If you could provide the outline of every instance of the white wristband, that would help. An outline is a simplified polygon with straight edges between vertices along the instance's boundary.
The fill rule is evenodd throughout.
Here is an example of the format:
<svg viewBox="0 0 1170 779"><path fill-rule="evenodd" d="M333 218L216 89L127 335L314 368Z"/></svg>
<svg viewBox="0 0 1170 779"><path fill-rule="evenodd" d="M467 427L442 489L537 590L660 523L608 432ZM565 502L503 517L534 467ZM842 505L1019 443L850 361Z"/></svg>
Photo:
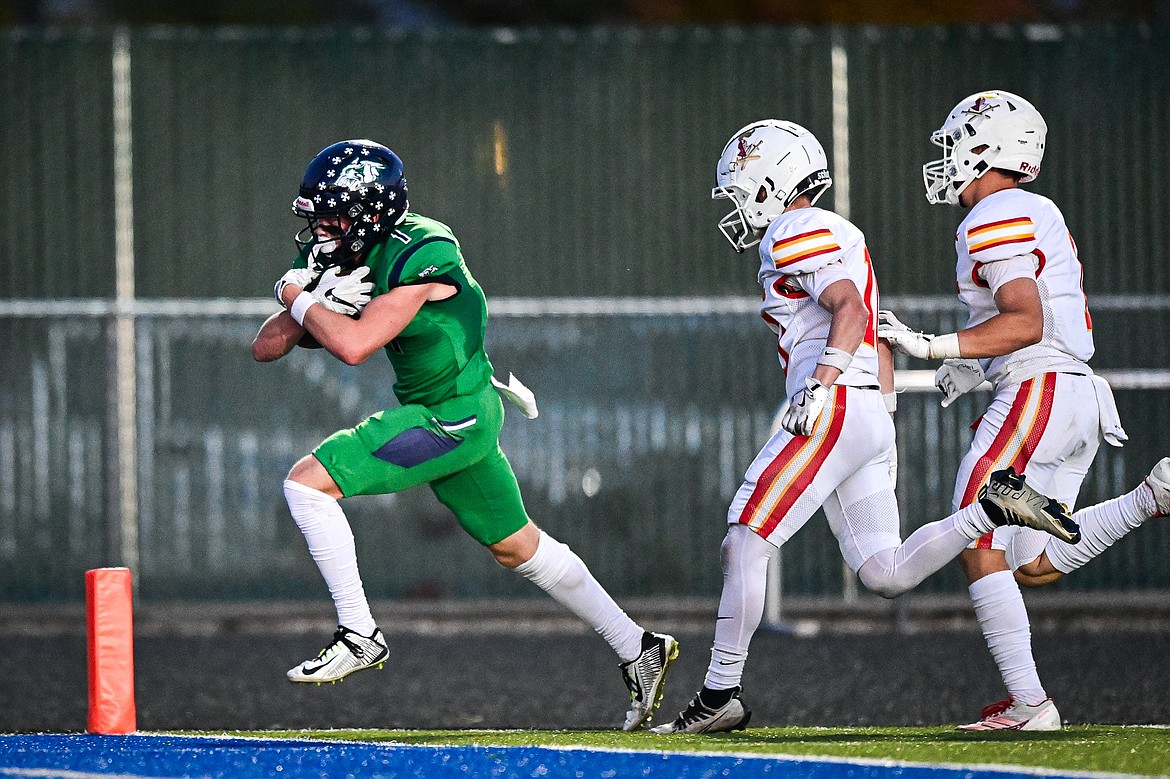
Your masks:
<svg viewBox="0 0 1170 779"><path fill-rule="evenodd" d="M897 392L891 392L889 393L883 393L882 396L886 410L891 414L895 412L897 408Z"/></svg>
<svg viewBox="0 0 1170 779"><path fill-rule="evenodd" d="M821 364L836 368L843 374L848 368L853 360L853 355L842 349L826 346L822 354L818 360L818 364Z"/></svg>
<svg viewBox="0 0 1170 779"><path fill-rule="evenodd" d="M316 300L310 292L302 291L294 300L289 309L289 313L296 323L303 326L303 320L308 309L312 306L317 304Z"/></svg>
<svg viewBox="0 0 1170 779"><path fill-rule="evenodd" d="M961 357L957 332L948 334L937 335L930 341L929 356L932 359L944 359L957 358Z"/></svg>

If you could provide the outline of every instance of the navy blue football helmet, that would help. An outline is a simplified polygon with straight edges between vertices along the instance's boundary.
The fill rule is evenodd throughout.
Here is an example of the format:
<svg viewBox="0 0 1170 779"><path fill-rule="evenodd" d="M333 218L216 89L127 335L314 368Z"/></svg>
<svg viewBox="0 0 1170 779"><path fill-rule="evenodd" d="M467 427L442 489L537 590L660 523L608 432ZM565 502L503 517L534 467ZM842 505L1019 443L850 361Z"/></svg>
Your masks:
<svg viewBox="0 0 1170 779"><path fill-rule="evenodd" d="M317 154L307 167L292 209L296 215L308 220L308 225L299 232L294 240L301 249L316 244L313 262L326 267L353 263L372 246L389 237L395 225L402 223L408 209L407 185L401 159L387 147L369 140L355 139L334 143ZM336 229L334 240L321 239L313 232L322 218L337 218L344 227Z"/></svg>

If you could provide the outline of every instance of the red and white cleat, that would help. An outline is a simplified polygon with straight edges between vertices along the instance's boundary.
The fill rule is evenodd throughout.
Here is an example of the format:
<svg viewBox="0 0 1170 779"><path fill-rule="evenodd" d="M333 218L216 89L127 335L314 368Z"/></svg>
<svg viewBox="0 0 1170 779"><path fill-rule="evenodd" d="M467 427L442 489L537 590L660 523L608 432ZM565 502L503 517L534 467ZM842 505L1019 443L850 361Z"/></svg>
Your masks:
<svg viewBox="0 0 1170 779"><path fill-rule="evenodd" d="M1062 729L1060 715L1051 699L1046 699L1033 707L1010 699L986 706L982 712L980 722L957 726L957 730L968 731L1022 730L1031 731L1054 731Z"/></svg>

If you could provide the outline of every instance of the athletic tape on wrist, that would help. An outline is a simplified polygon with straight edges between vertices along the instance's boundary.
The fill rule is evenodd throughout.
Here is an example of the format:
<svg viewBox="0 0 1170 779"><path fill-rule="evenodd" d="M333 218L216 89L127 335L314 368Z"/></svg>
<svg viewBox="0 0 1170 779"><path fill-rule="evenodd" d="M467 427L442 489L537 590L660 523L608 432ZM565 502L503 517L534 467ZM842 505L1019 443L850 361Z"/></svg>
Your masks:
<svg viewBox="0 0 1170 779"><path fill-rule="evenodd" d="M897 392L891 392L889 393L883 393L882 398L887 412L894 413L897 408Z"/></svg>
<svg viewBox="0 0 1170 779"><path fill-rule="evenodd" d="M308 309L312 306L317 304L316 300L310 292L302 291L294 300L292 304L289 308L289 313L297 324L303 326L303 320Z"/></svg>
<svg viewBox="0 0 1170 779"><path fill-rule="evenodd" d="M957 358L961 357L957 332L936 336L930 341L929 356L933 359L944 359Z"/></svg>
<svg viewBox="0 0 1170 779"><path fill-rule="evenodd" d="M853 360L853 355L842 349L826 346L822 354L818 360L818 364L822 364L828 366L836 368L842 373L847 370Z"/></svg>

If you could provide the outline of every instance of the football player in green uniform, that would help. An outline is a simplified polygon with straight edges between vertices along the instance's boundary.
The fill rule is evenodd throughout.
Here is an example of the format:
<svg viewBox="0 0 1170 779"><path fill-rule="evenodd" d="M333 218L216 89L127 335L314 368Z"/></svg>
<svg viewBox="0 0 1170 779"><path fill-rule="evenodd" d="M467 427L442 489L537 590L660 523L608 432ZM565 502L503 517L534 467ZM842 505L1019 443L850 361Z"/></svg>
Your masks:
<svg viewBox="0 0 1170 779"><path fill-rule="evenodd" d="M383 349L393 366L399 407L375 413L354 427L333 434L293 466L283 486L287 504L333 597L340 626L324 651L287 672L291 682L334 682L357 670L383 665L389 648L372 616L359 573L353 535L338 500L359 495L388 494L427 483L472 538L484 545L501 565L529 579L593 627L615 649L632 701L623 726L630 731L649 721L661 699L663 679L679 648L673 637L643 630L615 603L571 549L538 528L527 516L514 473L497 440L504 416L501 392L534 417L535 401L521 384L496 382L484 345L487 311L484 293L466 266L456 238L446 225L409 211L402 162L389 148L367 140L348 140L326 147L309 164L292 210L309 223L296 237L301 250L292 268L276 283L275 296L285 308L265 321L252 345L254 359L263 362L279 359L297 346L320 346L346 364L357 365Z"/></svg>

